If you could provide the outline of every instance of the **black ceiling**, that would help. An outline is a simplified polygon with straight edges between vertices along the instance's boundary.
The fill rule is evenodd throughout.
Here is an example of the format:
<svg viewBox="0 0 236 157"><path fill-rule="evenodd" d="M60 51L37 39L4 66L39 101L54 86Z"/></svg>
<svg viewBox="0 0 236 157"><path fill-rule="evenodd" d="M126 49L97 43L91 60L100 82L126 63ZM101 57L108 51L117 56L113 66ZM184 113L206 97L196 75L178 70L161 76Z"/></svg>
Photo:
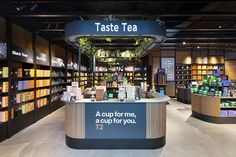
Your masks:
<svg viewBox="0 0 236 157"><path fill-rule="evenodd" d="M71 21L78 20L85 20L102 19L107 18L111 15L117 19L126 20L155 20L159 19L165 22L167 26L167 40L161 47L170 47L183 46L182 42L186 41L186 47L195 47L199 45L204 46L236 46L236 1L222 1L216 0L212 1L206 0L161 0L157 1L139 0L122 1L100 0L87 1L85 0L80 1L52 0L36 0L32 1L22 0L14 0L9 3L10 16L12 21L50 40L51 42L60 44L66 47L70 47L63 39L65 24Z"/></svg>

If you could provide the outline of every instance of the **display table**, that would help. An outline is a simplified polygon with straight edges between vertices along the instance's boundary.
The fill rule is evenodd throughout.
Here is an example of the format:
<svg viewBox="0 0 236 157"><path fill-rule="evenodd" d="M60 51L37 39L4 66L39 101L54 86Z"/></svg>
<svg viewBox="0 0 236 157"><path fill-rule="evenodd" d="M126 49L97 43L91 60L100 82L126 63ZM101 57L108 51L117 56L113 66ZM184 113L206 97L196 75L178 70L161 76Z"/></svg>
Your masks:
<svg viewBox="0 0 236 157"><path fill-rule="evenodd" d="M155 98L147 98L132 102L121 102L115 99L105 101L91 102L90 98L74 103L66 102L65 126L66 142L67 146L77 149L154 149L159 148L165 145L166 125L166 102L170 100L170 98L166 96L161 96L155 93Z"/></svg>
<svg viewBox="0 0 236 157"><path fill-rule="evenodd" d="M181 87L177 88L177 100L184 103L189 104L191 104L191 89L189 88L179 88Z"/></svg>
<svg viewBox="0 0 236 157"><path fill-rule="evenodd" d="M215 123L228 124L232 123L235 124L236 122L236 115L234 116L232 116L222 115L222 110L223 112L228 111L234 111L236 110L236 106L221 107L221 105L220 105L222 101L229 101L236 100L236 98L228 97L222 97L204 96L196 94L192 94L192 103L191 101L192 107L192 116L199 119L209 122Z"/></svg>

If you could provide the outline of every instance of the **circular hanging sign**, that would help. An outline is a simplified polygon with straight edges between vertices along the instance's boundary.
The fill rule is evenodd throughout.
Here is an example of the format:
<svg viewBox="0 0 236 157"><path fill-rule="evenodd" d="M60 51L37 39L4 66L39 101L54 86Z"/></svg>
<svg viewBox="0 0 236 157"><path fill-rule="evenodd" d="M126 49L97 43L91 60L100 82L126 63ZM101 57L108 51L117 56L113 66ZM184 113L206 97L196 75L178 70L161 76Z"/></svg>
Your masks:
<svg viewBox="0 0 236 157"><path fill-rule="evenodd" d="M158 45L166 40L166 26L164 22L160 21L146 21L148 20L140 21L141 20L133 21L112 21L102 20L98 21L88 20L82 20L80 21L74 21L67 24L65 28L65 40L69 43L74 46L79 47L79 43L77 41L78 38L87 37L92 37L90 36L97 37L129 37L143 37L150 37L155 39L153 41L145 51L149 51Z"/></svg>

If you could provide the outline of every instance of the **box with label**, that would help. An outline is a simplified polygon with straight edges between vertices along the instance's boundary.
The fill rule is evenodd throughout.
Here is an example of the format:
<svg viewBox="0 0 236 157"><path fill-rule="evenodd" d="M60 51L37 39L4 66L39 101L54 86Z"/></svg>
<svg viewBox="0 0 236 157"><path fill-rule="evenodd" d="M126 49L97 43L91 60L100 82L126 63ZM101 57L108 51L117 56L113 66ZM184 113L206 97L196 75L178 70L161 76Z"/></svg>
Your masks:
<svg viewBox="0 0 236 157"><path fill-rule="evenodd" d="M0 97L0 106L3 107L8 107L8 96L3 96L5 97Z"/></svg>
<svg viewBox="0 0 236 157"><path fill-rule="evenodd" d="M8 111L0 111L0 122L7 122L8 120Z"/></svg>

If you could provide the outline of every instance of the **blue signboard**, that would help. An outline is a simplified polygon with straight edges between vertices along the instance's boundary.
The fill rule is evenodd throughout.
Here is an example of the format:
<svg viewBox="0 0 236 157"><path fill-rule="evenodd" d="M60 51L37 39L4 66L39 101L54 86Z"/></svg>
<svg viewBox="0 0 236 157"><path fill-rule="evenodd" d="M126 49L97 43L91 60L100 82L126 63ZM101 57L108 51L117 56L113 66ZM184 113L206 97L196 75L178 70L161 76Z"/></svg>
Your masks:
<svg viewBox="0 0 236 157"><path fill-rule="evenodd" d="M139 139L146 138L146 103L85 103L85 138L96 139Z"/></svg>
<svg viewBox="0 0 236 157"><path fill-rule="evenodd" d="M66 25L65 32L65 37L68 38L72 37L72 38L78 35L81 36L91 35L91 34L95 36L98 35L140 35L153 36L157 35L165 37L166 33L166 28L164 23L163 22L151 21L111 21L102 20L98 21L86 20L88 21L85 20L81 21L77 21L71 22Z"/></svg>
<svg viewBox="0 0 236 157"><path fill-rule="evenodd" d="M83 20L81 21L74 21L67 24L65 28L65 40L70 44L76 47L79 47L78 40L78 38L91 37L91 36L96 37L122 37L127 36L138 37L142 36L145 37L149 37L154 39L150 45L145 49L145 51L149 51L161 43L165 41L166 37L166 26L164 22L158 21L150 21L146 20L140 21L141 20L131 21L122 21L116 20L118 21L96 20Z"/></svg>

